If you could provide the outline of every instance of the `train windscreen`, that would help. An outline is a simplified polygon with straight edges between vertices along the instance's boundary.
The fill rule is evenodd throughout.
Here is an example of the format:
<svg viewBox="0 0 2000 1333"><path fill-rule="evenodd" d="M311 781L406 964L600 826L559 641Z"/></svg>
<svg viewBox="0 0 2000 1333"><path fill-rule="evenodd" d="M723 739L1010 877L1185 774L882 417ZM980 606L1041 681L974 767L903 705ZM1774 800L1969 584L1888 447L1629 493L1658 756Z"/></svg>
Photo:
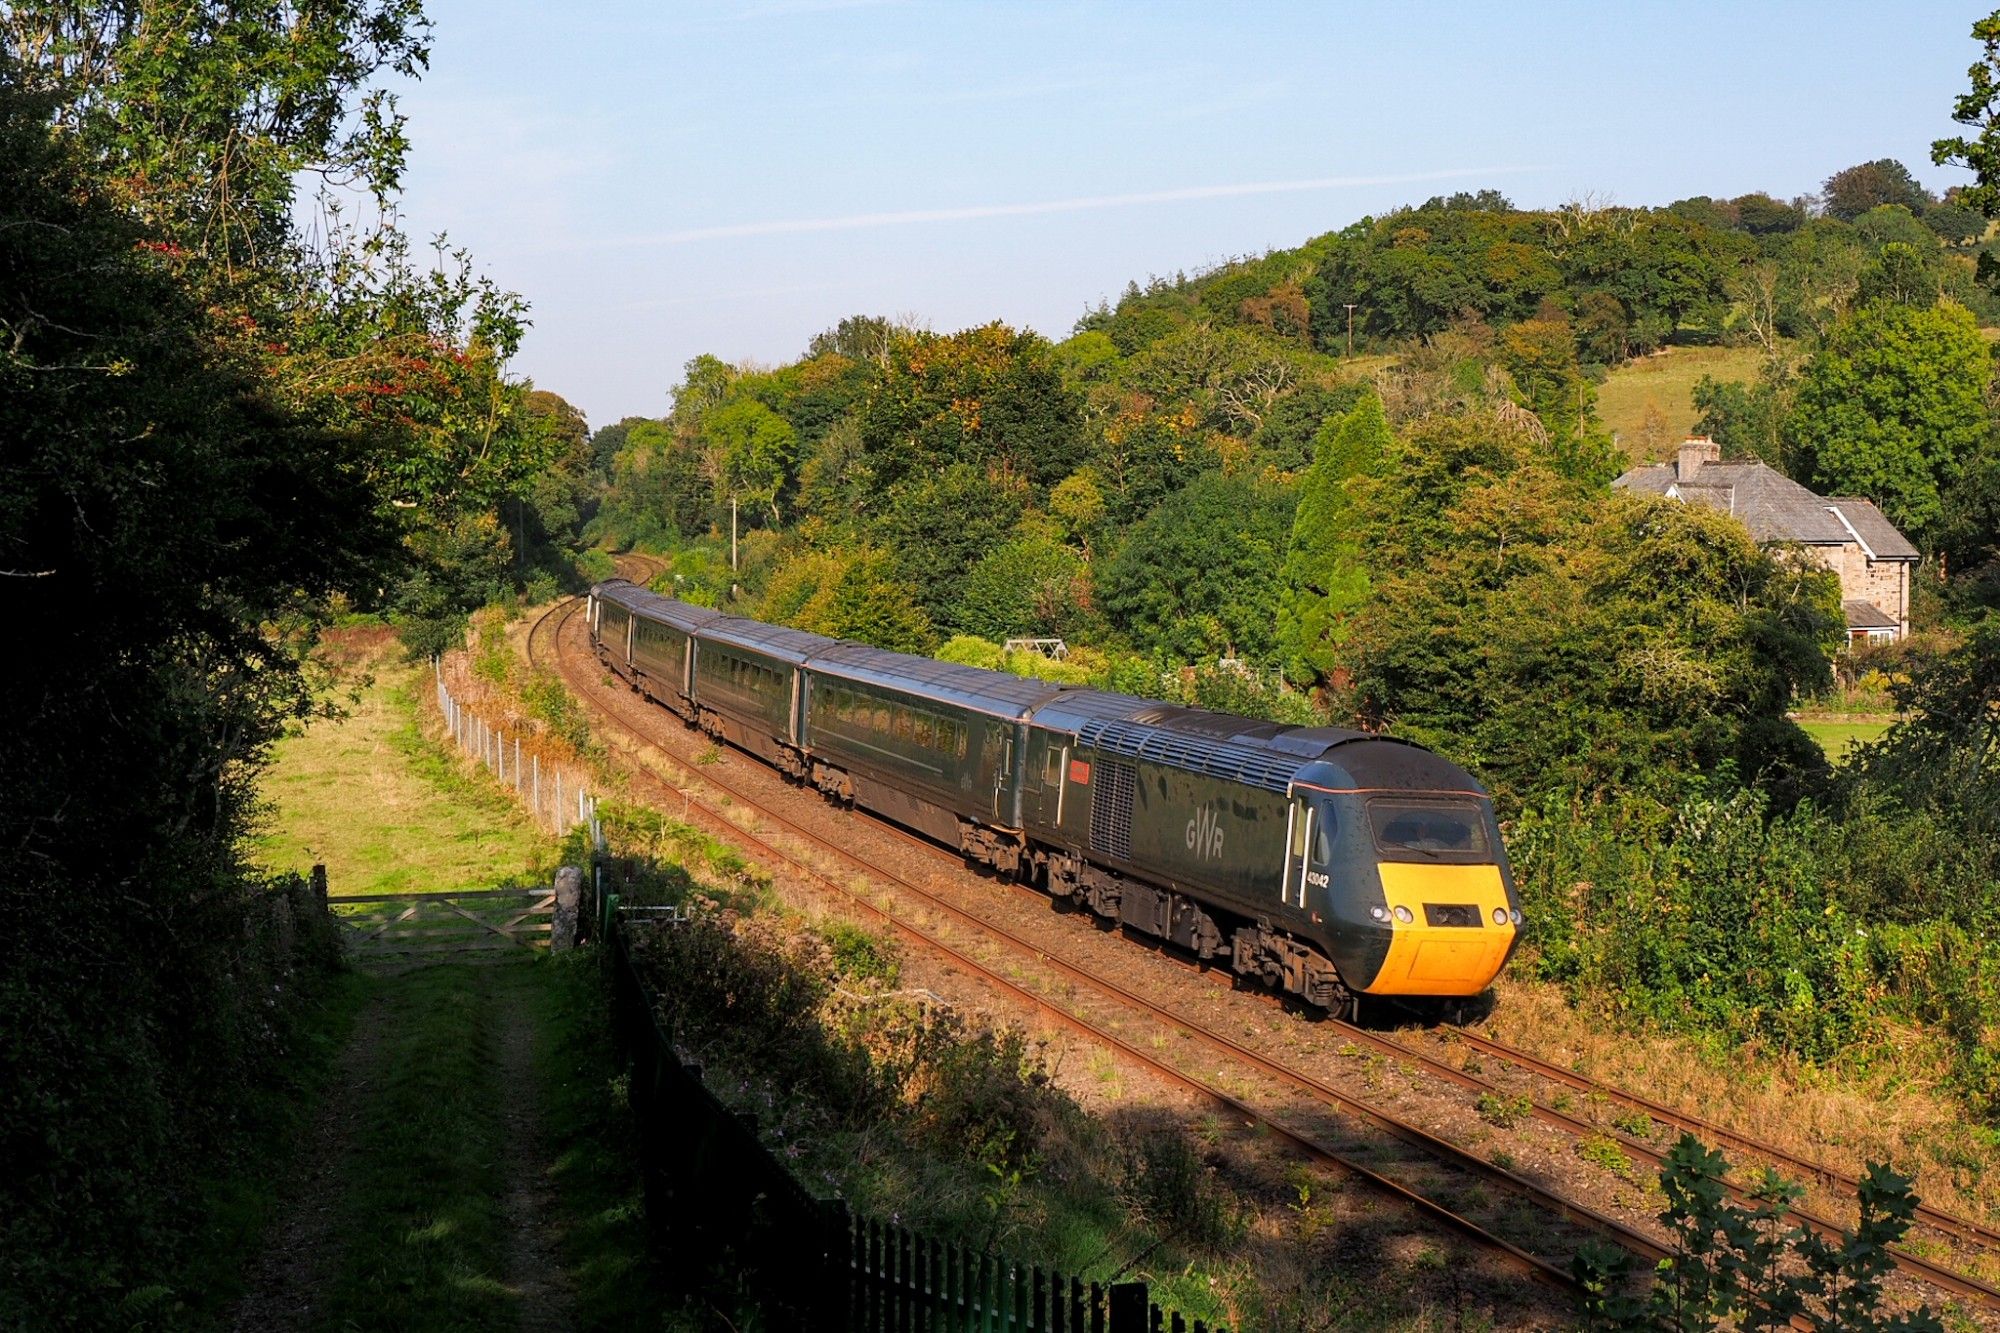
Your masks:
<svg viewBox="0 0 2000 1333"><path fill-rule="evenodd" d="M1409 852L1425 855L1484 855L1489 852L1484 811L1478 803L1465 800L1374 799L1367 802L1375 844L1386 857Z"/></svg>

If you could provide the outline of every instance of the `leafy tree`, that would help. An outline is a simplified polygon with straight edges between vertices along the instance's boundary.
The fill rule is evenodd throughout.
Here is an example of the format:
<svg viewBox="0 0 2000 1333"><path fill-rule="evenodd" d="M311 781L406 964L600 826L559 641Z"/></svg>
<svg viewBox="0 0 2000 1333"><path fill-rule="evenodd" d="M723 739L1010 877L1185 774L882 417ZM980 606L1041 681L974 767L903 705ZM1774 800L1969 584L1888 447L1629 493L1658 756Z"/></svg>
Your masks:
<svg viewBox="0 0 2000 1333"><path fill-rule="evenodd" d="M938 638L930 618L922 606L916 589L896 574L897 562L884 552L865 551L835 587L829 606L829 632L841 637L854 638L892 651L925 654L937 645Z"/></svg>
<svg viewBox="0 0 2000 1333"><path fill-rule="evenodd" d="M1394 443L1379 397L1367 393L1344 419L1323 425L1314 462L1301 482L1281 581L1278 632L1287 677L1298 685L1320 684L1333 676L1351 616L1365 603L1372 585L1351 481L1374 474L1382 466Z"/></svg>
<svg viewBox="0 0 2000 1333"><path fill-rule="evenodd" d="M996 547L973 567L963 585L956 621L963 631L999 642L1011 637L1044 635L1075 636L1083 627L1090 607L1082 563L1074 552L1045 536L1022 536Z"/></svg>
<svg viewBox="0 0 2000 1333"><path fill-rule="evenodd" d="M693 437L665 420L633 419L625 423L624 444L613 460L613 474L591 531L593 536L624 544L665 545L709 531L714 515L714 486L702 451Z"/></svg>
<svg viewBox="0 0 2000 1333"><path fill-rule="evenodd" d="M1876 259L1861 270L1856 296L1860 304L1883 301L1916 307L1928 307L1936 302L1941 294L1939 274L1932 260L1935 250L1927 246L1921 250L1904 242L1891 242L1883 246Z"/></svg>
<svg viewBox="0 0 2000 1333"><path fill-rule="evenodd" d="M1051 347L1040 337L994 324L948 336L917 334L896 340L887 366L860 411L861 436L876 483L884 487L958 463L1006 468L1038 488L1054 484L1081 463L1084 445L1080 399L1064 381Z"/></svg>
<svg viewBox="0 0 2000 1333"><path fill-rule="evenodd" d="M1739 197L1731 202L1741 228L1754 235L1767 235L1784 233L1796 230L1807 221L1805 212L1791 204L1776 200L1761 191Z"/></svg>
<svg viewBox="0 0 2000 1333"><path fill-rule="evenodd" d="M755 398L737 397L705 414L701 427L704 440L713 452L721 489L739 500L768 510L773 525L781 521L780 496L787 490L798 461L798 435L787 421Z"/></svg>
<svg viewBox="0 0 2000 1333"><path fill-rule="evenodd" d="M163 22L155 10L17 4L0 16L0 589L12 622L36 627L37 651L9 655L0 682L17 713L0 738L0 826L15 859L0 891L7 912L39 923L0 946L0 1086L6 1107L0 1149L15 1166L0 1189L0 1238L10 1255L0 1325L96 1329L133 1322L127 1294L175 1278L176 1251L205 1228L196 1176L227 1160L255 1087L280 1066L299 991L311 992L314 974L261 929L263 889L242 862L256 810L255 771L286 724L314 714L314 679L301 654L306 631L335 594L366 602L400 570L409 502L508 485L506 469L448 477L430 469L394 416L411 393L380 393L373 414L313 378L352 365L326 352L360 346L328 303L369 304L380 289L326 286L291 308L304 274L290 224L295 169L363 152L337 123L353 89L407 48L408 16L348 5L298 15L280 28L263 11L216 5Z"/></svg>
<svg viewBox="0 0 2000 1333"><path fill-rule="evenodd" d="M1880 301L1853 311L1836 326L1826 346L1804 369L1790 426L1803 476L1823 494L1866 496L1879 504L1893 523L1928 545L1943 518L1943 496L1955 485L1965 464L1992 432L1984 402L1992 358L1970 312L1948 301L1926 309Z"/></svg>
<svg viewBox="0 0 2000 1333"><path fill-rule="evenodd" d="M1824 337L1852 298L1867 260L1865 249L1847 226L1825 219L1815 219L1789 236L1779 254L1778 295L1780 331L1792 336L1816 339Z"/></svg>
<svg viewBox="0 0 2000 1333"><path fill-rule="evenodd" d="M832 329L815 335L808 344L807 357L815 359L827 355L836 355L856 362L884 364L888 361L892 344L899 330L895 322L885 317L856 315L844 318Z"/></svg>
<svg viewBox="0 0 2000 1333"><path fill-rule="evenodd" d="M1198 410L1192 405L1165 409L1143 394L1125 396L1104 425L1094 464L1107 517L1114 526L1132 523L1219 461L1206 436L1200 431Z"/></svg>
<svg viewBox="0 0 2000 1333"><path fill-rule="evenodd" d="M1478 415L1426 420L1400 437L1388 468L1360 488L1370 566L1382 581L1353 628L1351 695L1358 713L1468 761L1508 803L1547 790L1590 796L1732 765L1747 777L1788 783L1818 765L1815 747L1784 715L1795 693L1828 680L1825 652L1841 624L1834 578L1769 556L1728 515L1599 489L1550 466L1547 448L1530 433Z"/></svg>
<svg viewBox="0 0 2000 1333"><path fill-rule="evenodd" d="M1754 457L1788 473L1795 466L1789 455L1787 431L1791 412L1793 383L1780 366L1750 383L1720 380L1704 375L1692 391L1692 403L1700 413L1694 427L1695 433L1715 439L1730 458Z"/></svg>
<svg viewBox="0 0 2000 1333"><path fill-rule="evenodd" d="M1933 202L1932 197L1911 175L1907 168L1894 159L1880 159L1844 169L1828 177L1821 188L1825 209L1829 216L1844 221L1852 221L1873 209L1889 205L1900 206L1917 215Z"/></svg>
<svg viewBox="0 0 2000 1333"><path fill-rule="evenodd" d="M1583 431L1595 397L1594 389L1583 375L1569 318L1557 311L1548 316L1519 322L1508 327L1500 338L1501 360L1523 396L1526 406L1536 414L1554 439L1572 439Z"/></svg>
<svg viewBox="0 0 2000 1333"><path fill-rule="evenodd" d="M1578 298L1574 326L1579 353L1585 361L1603 366L1614 365L1625 360L1629 352L1630 320L1623 302L1610 292L1590 291Z"/></svg>
<svg viewBox="0 0 2000 1333"><path fill-rule="evenodd" d="M591 436L592 465L595 472L606 480L611 477L616 456L625 447L630 430L637 424L648 419L641 417L626 417L613 424L601 427Z"/></svg>
<svg viewBox="0 0 2000 1333"><path fill-rule="evenodd" d="M1130 530L1099 580L1099 602L1110 620L1143 651L1161 650L1186 663L1224 655L1266 665L1276 657L1277 585L1271 574L1280 566L1291 518L1291 496L1280 490L1262 488L1248 480L1211 471L1168 498Z"/></svg>
<svg viewBox="0 0 2000 1333"><path fill-rule="evenodd" d="M1947 246L1962 246L1981 238L1987 230L1987 220L1974 209L1956 200L1948 200L1929 209L1923 214L1922 222Z"/></svg>
<svg viewBox="0 0 2000 1333"><path fill-rule="evenodd" d="M1051 491L1049 503L1050 514L1062 525L1067 536L1079 546L1087 558L1093 550L1106 516L1105 500L1093 469L1084 468L1066 478Z"/></svg>
<svg viewBox="0 0 2000 1333"><path fill-rule="evenodd" d="M1024 487L1015 477L987 472L968 463L956 463L936 475L903 483L890 493L877 528L904 579L914 588L916 597L934 623L954 630L960 628L959 611L963 581L972 568L1013 530L1025 507Z"/></svg>
<svg viewBox="0 0 2000 1333"><path fill-rule="evenodd" d="M204 5L167 14L147 5L95 6L28 0L0 13L0 41L12 83L45 98L52 118L103 179L121 181L119 199L155 238L198 256L207 272L232 283L245 272L283 262L293 244L298 185L315 177L354 185L384 205L398 189L408 144L394 94L374 83L383 73L412 77L428 64L429 21L412 0L354 0L292 12L249 0Z"/></svg>
<svg viewBox="0 0 2000 1333"><path fill-rule="evenodd" d="M725 401L738 376L736 368L705 352L689 361L684 365L682 382L673 389L674 418L681 424L690 427L698 425L702 415Z"/></svg>

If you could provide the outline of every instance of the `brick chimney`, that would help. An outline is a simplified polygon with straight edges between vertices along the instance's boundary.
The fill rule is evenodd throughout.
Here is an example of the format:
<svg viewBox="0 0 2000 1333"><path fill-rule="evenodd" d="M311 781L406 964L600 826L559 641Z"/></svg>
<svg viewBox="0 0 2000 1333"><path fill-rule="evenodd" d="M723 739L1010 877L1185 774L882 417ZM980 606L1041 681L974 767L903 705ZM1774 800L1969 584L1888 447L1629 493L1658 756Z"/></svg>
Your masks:
<svg viewBox="0 0 2000 1333"><path fill-rule="evenodd" d="M1676 480L1680 482L1690 482L1703 465L1721 462L1720 446L1708 436L1689 437L1679 446L1676 463Z"/></svg>

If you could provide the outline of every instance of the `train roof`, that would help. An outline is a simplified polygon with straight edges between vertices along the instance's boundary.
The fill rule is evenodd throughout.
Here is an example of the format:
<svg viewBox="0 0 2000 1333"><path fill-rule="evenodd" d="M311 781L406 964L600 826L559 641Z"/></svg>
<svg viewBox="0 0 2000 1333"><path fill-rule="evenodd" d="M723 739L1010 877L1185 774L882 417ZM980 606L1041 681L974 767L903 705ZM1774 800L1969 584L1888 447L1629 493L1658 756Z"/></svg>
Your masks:
<svg viewBox="0 0 2000 1333"><path fill-rule="evenodd" d="M1081 743L1109 752L1157 762L1279 792L1287 791L1303 770L1341 748L1365 741L1420 754L1429 753L1410 743L1355 730L1325 727L1296 727L1102 691L1074 690L1053 698L1034 711L1034 724L1075 733Z"/></svg>
<svg viewBox="0 0 2000 1333"><path fill-rule="evenodd" d="M805 662L810 672L890 688L957 706L1009 718L1020 718L1042 702L1069 688L1046 681L884 650L856 642L841 641Z"/></svg>
<svg viewBox="0 0 2000 1333"><path fill-rule="evenodd" d="M1333 749L1298 773L1297 782L1333 792L1408 793L1414 795L1444 793L1486 794L1482 785L1461 767L1422 746L1385 736L1367 735L1362 739Z"/></svg>
<svg viewBox="0 0 2000 1333"><path fill-rule="evenodd" d="M738 616L724 614L702 625L698 637L699 642L746 649L795 666L802 664L815 655L840 644L840 640L785 626L772 625Z"/></svg>
<svg viewBox="0 0 2000 1333"><path fill-rule="evenodd" d="M596 590L600 600L620 605L639 618L670 625L685 632L692 632L713 621L725 617L723 612L663 595L621 579L598 585Z"/></svg>

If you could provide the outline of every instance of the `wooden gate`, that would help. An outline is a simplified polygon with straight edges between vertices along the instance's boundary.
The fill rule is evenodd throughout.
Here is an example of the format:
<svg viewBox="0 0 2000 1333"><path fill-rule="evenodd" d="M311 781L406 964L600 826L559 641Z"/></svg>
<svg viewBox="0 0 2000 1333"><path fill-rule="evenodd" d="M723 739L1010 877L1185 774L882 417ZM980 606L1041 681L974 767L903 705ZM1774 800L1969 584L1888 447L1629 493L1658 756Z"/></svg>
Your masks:
<svg viewBox="0 0 2000 1333"><path fill-rule="evenodd" d="M328 905L343 928L349 955L357 963L440 960L518 949L548 947L553 928L555 893L551 888L478 890L438 893L383 894L333 898Z"/></svg>

